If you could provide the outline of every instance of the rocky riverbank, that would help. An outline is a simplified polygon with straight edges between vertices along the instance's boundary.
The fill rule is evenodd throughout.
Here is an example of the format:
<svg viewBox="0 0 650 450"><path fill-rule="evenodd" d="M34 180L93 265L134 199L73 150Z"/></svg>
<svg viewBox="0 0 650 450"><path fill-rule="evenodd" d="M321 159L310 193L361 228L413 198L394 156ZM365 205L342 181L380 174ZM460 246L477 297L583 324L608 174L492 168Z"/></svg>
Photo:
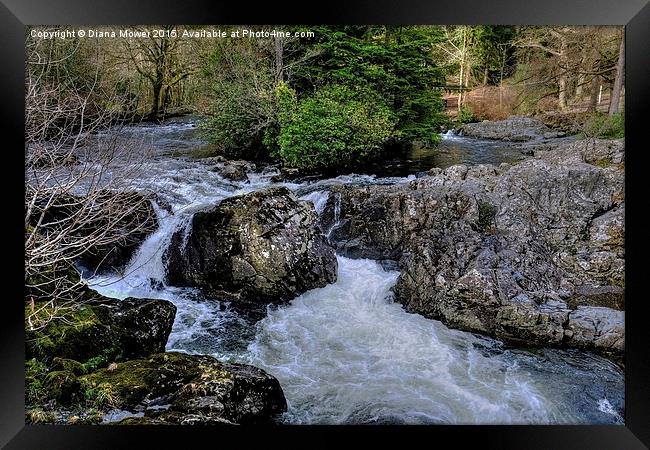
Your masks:
<svg viewBox="0 0 650 450"><path fill-rule="evenodd" d="M338 187L333 189L322 217L322 228L327 231L339 254L351 257L396 260L401 271L394 295L409 311L442 321L452 327L482 333L520 345L559 346L586 348L619 359L624 351L623 289L624 285L624 149L622 141L584 140L564 144L552 151L541 151L534 158L512 166L453 166L445 170L432 169L428 175L403 186Z"/></svg>
<svg viewBox="0 0 650 450"><path fill-rule="evenodd" d="M501 121L486 121L474 123L468 123L459 128L458 133L462 136L480 139L501 141L527 155L532 156L537 152L554 150L560 146L574 141L576 138L559 129L550 128L538 119L524 116L514 116Z"/></svg>
<svg viewBox="0 0 650 450"><path fill-rule="evenodd" d="M110 299L88 291L83 303L51 321L41 330L26 329L26 421L33 423L100 423L117 411L125 424L232 424L268 422L286 409L286 401L278 381L261 369L241 364L225 364L209 356L164 352L177 309L171 302L155 299Z"/></svg>

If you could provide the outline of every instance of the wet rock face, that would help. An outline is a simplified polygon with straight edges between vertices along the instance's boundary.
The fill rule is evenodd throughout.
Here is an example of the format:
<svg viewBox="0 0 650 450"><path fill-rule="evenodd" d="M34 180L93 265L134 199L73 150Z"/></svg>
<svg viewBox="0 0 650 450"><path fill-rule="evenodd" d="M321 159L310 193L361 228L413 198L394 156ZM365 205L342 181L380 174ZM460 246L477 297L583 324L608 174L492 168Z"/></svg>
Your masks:
<svg viewBox="0 0 650 450"><path fill-rule="evenodd" d="M624 173L617 164L605 166L584 161L599 161L602 153L618 160L619 144L606 141L588 143L578 141L513 166L453 166L443 171L437 170L404 186L341 187L333 190L321 218L321 225L339 252L345 256L399 260L401 274L395 287L396 298L406 309L462 329L484 333L511 342L533 345L571 346L594 349L613 356L623 352L623 309L624 261Z"/></svg>
<svg viewBox="0 0 650 450"><path fill-rule="evenodd" d="M103 369L79 378L81 383L92 388L106 389L112 392L114 407L130 411L144 411L144 419L138 423L169 424L247 424L268 422L287 409L286 401L278 380L261 369L248 365L222 363L209 356L170 352L153 355L149 358L118 363L112 370Z"/></svg>
<svg viewBox="0 0 650 450"><path fill-rule="evenodd" d="M124 300L112 299L93 294L94 299L77 307L61 319L54 319L43 329L35 331L26 331L26 348L27 358L35 357L44 360L51 360L56 357L69 359L83 362L96 357L104 358L108 362L146 356L152 353L164 351L174 320L176 308L171 302L165 300L128 298Z"/></svg>
<svg viewBox="0 0 650 450"><path fill-rule="evenodd" d="M113 331L117 334L121 349L123 359L135 358L150 354L164 351L175 317L177 307L167 300L128 298L121 301L104 303L95 307L96 314L101 322L108 324Z"/></svg>
<svg viewBox="0 0 650 450"><path fill-rule="evenodd" d="M234 181L243 181L247 179L247 173L254 172L256 169L256 165L250 162L237 160L238 161L228 161L218 162L211 170L215 171L225 178Z"/></svg>
<svg viewBox="0 0 650 450"><path fill-rule="evenodd" d="M167 276L170 284L196 286L220 293L231 294L236 299L251 301L287 301L310 289L321 287L336 280L337 263L334 251L327 243L318 226L316 214L311 203L300 202L287 188L273 188L226 199L210 211L200 212L193 216L191 230L186 237L181 231L175 235L167 255Z"/></svg>
<svg viewBox="0 0 650 450"><path fill-rule="evenodd" d="M604 349L614 353L620 353L624 348L624 312L614 310L610 308L594 306L579 306L576 310L570 313L568 325L565 334L570 343L578 347Z"/></svg>

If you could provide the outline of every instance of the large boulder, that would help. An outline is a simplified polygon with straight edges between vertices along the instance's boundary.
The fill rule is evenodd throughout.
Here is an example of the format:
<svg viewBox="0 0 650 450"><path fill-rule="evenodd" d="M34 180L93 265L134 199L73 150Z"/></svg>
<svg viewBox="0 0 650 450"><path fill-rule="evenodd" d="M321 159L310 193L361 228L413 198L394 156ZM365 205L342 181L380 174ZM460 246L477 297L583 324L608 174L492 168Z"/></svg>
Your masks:
<svg viewBox="0 0 650 450"><path fill-rule="evenodd" d="M165 300L128 298L124 300L109 299L93 293L81 303L70 308L62 308L58 316L51 319L45 327L34 330L26 328L26 356L48 362L58 357L83 362L95 359L95 365L104 365L111 362L146 356L153 353L164 351L176 315L176 307L170 302Z"/></svg>
<svg viewBox="0 0 650 450"><path fill-rule="evenodd" d="M268 422L288 408L279 381L261 369L246 365L222 363L210 356L196 355L170 352L153 355L149 358L118 363L112 368L103 369L79 378L81 385L92 392L104 394L97 397L98 407L111 407L134 412L144 412L145 423L178 424L246 424Z"/></svg>
<svg viewBox="0 0 650 450"><path fill-rule="evenodd" d="M193 217L189 234L178 232L173 236L167 255L167 277L170 284L202 287L210 291L236 299L251 301L287 301L308 290L324 286L336 280L337 263L334 251L327 243L317 223L317 216L311 203L299 201L287 188L271 188L265 190L226 199L210 210L196 213Z"/></svg>
<svg viewBox="0 0 650 450"><path fill-rule="evenodd" d="M339 252L345 256L397 260L402 272L394 289L396 298L408 310L462 329L483 333L511 342L527 345L566 345L599 350L606 354L619 355L623 352L623 314L624 256L624 173L616 163L604 165L598 155L608 154L618 161L619 144L604 141L599 143L570 143L557 149L555 155L544 154L513 166L455 166L435 171L404 186L333 187L321 218L322 226Z"/></svg>

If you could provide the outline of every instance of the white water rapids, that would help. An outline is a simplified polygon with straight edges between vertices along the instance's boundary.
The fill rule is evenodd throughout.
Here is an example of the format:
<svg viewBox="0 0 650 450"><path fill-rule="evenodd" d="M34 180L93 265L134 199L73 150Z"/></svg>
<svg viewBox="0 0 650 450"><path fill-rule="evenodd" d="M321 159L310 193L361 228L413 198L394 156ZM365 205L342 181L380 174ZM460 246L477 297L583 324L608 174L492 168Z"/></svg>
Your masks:
<svg viewBox="0 0 650 450"><path fill-rule="evenodd" d="M251 364L266 370L279 380L288 402L288 412L279 419L284 423L310 424L389 423L503 424L524 423L622 423L623 385L622 372L605 359L580 351L541 350L533 352L506 349L499 341L448 328L444 324L409 313L391 299L391 291L400 273L383 269L376 261L338 257L339 269L337 282L305 293L287 305L270 307L260 312L248 312L204 296L199 290L165 285L163 255L175 230L188 229L192 214L225 198L269 186L271 174L254 174L247 183L226 181L197 160L161 156L151 161L141 177L132 181L133 188L153 190L171 206L171 213L156 205L160 226L141 246L123 275L96 276L88 281L102 295L118 298L134 297L168 299L179 308L166 350L211 354L221 359ZM348 176L316 183L302 198L312 202L319 213L324 209L330 184L357 182L402 182L407 180L377 180L367 176ZM306 186L287 183L294 191Z"/></svg>

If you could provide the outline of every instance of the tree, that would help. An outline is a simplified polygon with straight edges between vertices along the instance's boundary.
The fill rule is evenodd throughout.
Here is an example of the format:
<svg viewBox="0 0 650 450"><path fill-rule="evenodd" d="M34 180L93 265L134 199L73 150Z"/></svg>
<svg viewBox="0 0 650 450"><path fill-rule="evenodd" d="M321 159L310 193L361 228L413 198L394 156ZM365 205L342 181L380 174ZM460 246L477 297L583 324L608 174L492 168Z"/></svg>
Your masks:
<svg viewBox="0 0 650 450"><path fill-rule="evenodd" d="M437 57L446 62L448 72L457 72L457 84L459 88L459 92L457 102L459 112L464 104L465 94L465 89L469 87L472 68L476 63L477 59L476 52L472 50L476 39L476 28L469 26L449 26L444 28L444 33L445 39L437 43L437 49L442 52Z"/></svg>
<svg viewBox="0 0 650 450"><path fill-rule="evenodd" d="M555 70L552 71L552 77L556 81L557 85L558 106L561 111L565 111L567 107L568 73L568 69L570 42L576 30L566 27L532 27L526 28L517 42L517 46L524 48L530 48L539 50L548 55L553 55Z"/></svg>
<svg viewBox="0 0 650 450"><path fill-rule="evenodd" d="M622 31L621 35L615 79L610 99L609 114L613 115L619 112L619 108L622 92L624 88L625 64L625 46L624 31Z"/></svg>
<svg viewBox="0 0 650 450"><path fill-rule="evenodd" d="M296 95L297 103L302 112L291 123L292 133L299 128L295 121L304 120L313 123L310 113L326 103L335 108L332 119L337 121L348 113L325 92L355 92L358 98L352 100L372 103L363 108L355 102L358 119L385 107L396 120L383 144L418 140L429 144L437 140L440 124L447 120L442 113L443 105L439 93L433 87L443 79L443 74L432 58L432 47L441 34L437 27L344 26L340 27L315 27L316 38L304 40L279 36L271 39L247 40L220 40L205 59L203 77L210 93L210 113L202 128L222 152L232 157L265 158L271 155L280 155L282 126L276 90L284 84ZM373 140L372 150L362 154L367 158L377 154ZM347 138L342 128L334 127L342 134L338 137L344 142ZM341 163L345 158L329 158L333 165Z"/></svg>
<svg viewBox="0 0 650 450"><path fill-rule="evenodd" d="M407 141L420 140L426 142L437 142L439 126L446 120L442 113L443 103L440 94L434 87L444 82L444 73L433 58L434 47L443 37L440 27L424 26L338 26L334 27L319 27L315 29L317 40L307 43L314 55L309 61L298 68L291 83L299 96L306 95L325 85L340 84L356 89L369 89L377 93L398 118L395 140Z"/></svg>
<svg viewBox="0 0 650 450"><path fill-rule="evenodd" d="M396 122L396 117L374 92L354 90L344 85L332 85L320 88L314 95L298 101L293 91L282 83L277 92L279 105L280 131L278 138L279 147L278 154L285 166L311 170L338 167L349 167L378 155L393 133Z"/></svg>
<svg viewBox="0 0 650 450"><path fill-rule="evenodd" d="M589 85L591 89L589 109L595 109L595 99L602 83L611 83L618 59L618 47L617 28L611 27L524 27L515 43L519 49L517 55L519 72L518 77L525 94L538 99L552 95L557 96L559 110L567 110L572 100L580 101L581 87Z"/></svg>
<svg viewBox="0 0 650 450"><path fill-rule="evenodd" d="M125 38L123 44L129 59L135 69L143 78L149 82L151 89L151 105L148 115L149 120L157 120L160 114L160 109L164 110L170 96L171 89L197 71L192 65L192 58L185 58L181 48L189 42L179 37L178 32L173 26L156 27L162 32L157 36L150 32L145 37Z"/></svg>
<svg viewBox="0 0 650 450"><path fill-rule="evenodd" d="M501 84L503 78L506 73L506 67L513 54L513 41L517 30L512 26L485 25L476 27L476 32L475 47L472 51L476 54L479 64L478 68L482 71L482 83L484 86L490 84Z"/></svg>
<svg viewBox="0 0 650 450"><path fill-rule="evenodd" d="M268 157L268 152L263 143L265 135L277 128L277 109L275 95L276 80L282 79L284 68L282 53L274 44L281 45L281 41L269 41L267 45L261 46L254 40L241 40L216 40L212 49L203 58L203 68L202 75L210 103L207 119L201 124L209 139L217 146L220 151L230 157L240 158L261 159Z"/></svg>
<svg viewBox="0 0 650 450"><path fill-rule="evenodd" d="M62 56L52 59L42 53L53 54L53 48L32 40L27 45L25 92L25 260L26 320L31 329L40 328L69 309L77 307L84 298L84 283L73 263L101 246L111 247L124 243L134 233L148 230L151 220L142 220L141 211L149 211L147 198L129 191L123 181L137 174L142 158L148 157L144 150L134 152L133 146L121 146L112 137L93 138L93 132L104 131L113 124L111 112L101 108L106 95L98 91L98 72L92 85L82 83L90 73L85 72L83 77L71 79L63 66L76 57L77 48L63 45L54 52Z"/></svg>

